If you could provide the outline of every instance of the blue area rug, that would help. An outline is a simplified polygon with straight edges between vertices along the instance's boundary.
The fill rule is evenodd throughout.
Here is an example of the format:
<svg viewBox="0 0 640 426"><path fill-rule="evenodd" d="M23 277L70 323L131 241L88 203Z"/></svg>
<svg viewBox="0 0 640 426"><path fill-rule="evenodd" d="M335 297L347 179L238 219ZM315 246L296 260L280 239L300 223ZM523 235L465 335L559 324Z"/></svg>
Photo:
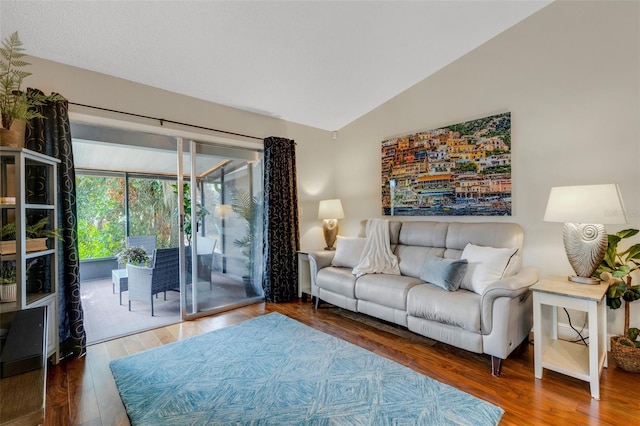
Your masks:
<svg viewBox="0 0 640 426"><path fill-rule="evenodd" d="M500 408L342 340L318 331L280 314L272 313L225 328L112 361L110 366L132 425L329 425L493 425L498 423L504 411Z"/></svg>

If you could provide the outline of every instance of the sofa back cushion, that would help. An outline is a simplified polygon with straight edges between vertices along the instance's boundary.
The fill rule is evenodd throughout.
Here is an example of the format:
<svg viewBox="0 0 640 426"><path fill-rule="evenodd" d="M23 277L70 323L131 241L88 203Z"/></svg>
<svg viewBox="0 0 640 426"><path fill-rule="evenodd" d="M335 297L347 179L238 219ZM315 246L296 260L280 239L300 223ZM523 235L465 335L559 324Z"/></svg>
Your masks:
<svg viewBox="0 0 640 426"><path fill-rule="evenodd" d="M423 266L428 256L434 256L443 257L445 249L445 245L448 223L444 222L426 221L416 221L412 222L403 222L399 233L398 244L394 252L398 258L401 274L404 275L419 278Z"/></svg>
<svg viewBox="0 0 640 426"><path fill-rule="evenodd" d="M400 244L397 247L395 253L398 258L399 267L402 275L419 278L424 264L428 257L432 256L443 257L445 249L444 248L432 247L410 246Z"/></svg>
<svg viewBox="0 0 640 426"><path fill-rule="evenodd" d="M394 252L398 243L399 233L403 222L397 221L389 221L389 230L390 244L392 252ZM358 237L363 238L367 238L366 231L368 219L360 221L359 228Z"/></svg>
<svg viewBox="0 0 640 426"><path fill-rule="evenodd" d="M480 246L499 248L514 248L521 252L523 245L523 231L519 224L511 223L483 222L473 223L469 223L451 222L449 225L446 237L446 249L444 257L449 258L460 258L465 247L469 243Z"/></svg>

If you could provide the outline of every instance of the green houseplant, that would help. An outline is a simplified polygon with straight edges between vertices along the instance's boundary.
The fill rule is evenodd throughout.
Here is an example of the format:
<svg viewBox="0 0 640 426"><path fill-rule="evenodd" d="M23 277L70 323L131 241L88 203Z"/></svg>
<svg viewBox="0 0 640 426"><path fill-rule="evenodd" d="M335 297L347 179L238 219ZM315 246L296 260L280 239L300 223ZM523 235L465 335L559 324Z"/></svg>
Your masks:
<svg viewBox="0 0 640 426"><path fill-rule="evenodd" d="M16 300L17 280L17 268L16 261L5 261L0 267L0 302L12 302ZM32 260L27 262L26 272L28 272L32 265L36 263L36 260Z"/></svg>
<svg viewBox="0 0 640 426"><path fill-rule="evenodd" d="M27 251L47 250L47 238L63 239L59 229L48 229L49 219L44 217L34 224L25 226L25 234L27 245ZM7 243L2 243L2 254L8 254L15 253L16 247L16 226L15 222L10 222L0 227L0 240ZM33 246L29 244L34 243Z"/></svg>
<svg viewBox="0 0 640 426"><path fill-rule="evenodd" d="M8 262L3 262L0 268L0 302L10 302L16 300L16 277L17 273L15 260Z"/></svg>
<svg viewBox="0 0 640 426"><path fill-rule="evenodd" d="M33 107L44 104L48 100L60 100L64 99L60 94L54 94L47 96L36 90L22 91L23 80L32 74L24 69L30 64L23 59L25 55L21 40L17 31L2 41L0 49L0 112L2 127L0 131L0 142L4 145L21 147L24 143L24 134L26 122L34 118L43 118L41 114L36 111Z"/></svg>
<svg viewBox="0 0 640 426"><path fill-rule="evenodd" d="M256 261L254 253L258 228L258 216L260 209L259 200L248 192L241 189L236 189L232 195L232 210L237 214L244 219L245 231L245 235L234 240L234 246L240 248L243 254L246 258L246 274L243 278L243 280L247 297L259 296L253 285L253 277Z"/></svg>
<svg viewBox="0 0 640 426"><path fill-rule="evenodd" d="M611 277L607 293L607 305L612 309L619 309L625 300L624 328L623 335L611 337L612 354L619 366L628 371L640 372L640 329L630 326L630 303L640 299L640 285L632 285L631 273L640 268L640 244L635 244L624 250L619 251L618 244L624 239L633 237L640 231L636 229L627 229L608 235L608 247L605 257L597 270L596 274L609 273Z"/></svg>
<svg viewBox="0 0 640 426"><path fill-rule="evenodd" d="M187 241L187 245L191 245L193 230L194 232L191 217L191 206L192 204L191 199L190 184L183 184L183 199L184 221L184 231ZM198 232L198 226L209 212L209 211L204 208L201 203L197 202L196 205L196 227L195 232ZM172 184L174 194L178 195L178 187L176 184ZM176 210L176 214L178 214L177 209Z"/></svg>
<svg viewBox="0 0 640 426"><path fill-rule="evenodd" d="M116 255L119 263L125 264L140 265L146 265L149 260L148 254L143 247L135 246L127 246Z"/></svg>
<svg viewBox="0 0 640 426"><path fill-rule="evenodd" d="M44 217L35 224L25 226L26 236L28 238L40 238L44 237L61 239L62 237L59 229L47 229L46 226L49 222L48 218ZM11 222L4 225L0 230L0 236L2 240L10 240L16 238L16 227L15 222Z"/></svg>

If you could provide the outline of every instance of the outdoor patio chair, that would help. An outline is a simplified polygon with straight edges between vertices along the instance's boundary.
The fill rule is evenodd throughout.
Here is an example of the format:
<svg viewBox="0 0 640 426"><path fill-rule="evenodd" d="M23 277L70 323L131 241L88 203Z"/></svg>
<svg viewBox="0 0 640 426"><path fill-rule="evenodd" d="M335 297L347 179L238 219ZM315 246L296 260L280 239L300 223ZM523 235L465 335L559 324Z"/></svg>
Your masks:
<svg viewBox="0 0 640 426"><path fill-rule="evenodd" d="M149 256L152 256L155 249L156 249L157 237L154 235L145 235L141 236L127 236L126 241L127 246L143 247Z"/></svg>
<svg viewBox="0 0 640 426"><path fill-rule="evenodd" d="M179 263L179 248L169 248L167 249L156 249L153 254L152 267L146 267L127 264L128 285L129 295L129 311L131 311L131 301L141 301L151 304L151 315L154 316L153 296L163 292L166 301L166 292L172 290L179 291L180 284Z"/></svg>

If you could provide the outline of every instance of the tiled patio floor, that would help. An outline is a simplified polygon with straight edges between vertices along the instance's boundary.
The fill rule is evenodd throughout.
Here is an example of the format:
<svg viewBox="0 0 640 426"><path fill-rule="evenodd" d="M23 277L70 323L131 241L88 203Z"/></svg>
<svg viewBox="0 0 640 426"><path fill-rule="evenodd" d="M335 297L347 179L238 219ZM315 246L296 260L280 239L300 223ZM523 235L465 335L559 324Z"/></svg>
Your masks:
<svg viewBox="0 0 640 426"><path fill-rule="evenodd" d="M154 314L152 318L150 304L132 301L131 311L128 310L128 291L122 293L122 305L119 304L119 298L117 293L113 293L111 277L97 280L85 281L81 282L81 295L84 313L84 323L87 336L87 344L93 344L125 335L180 322L180 309L179 292L171 291L166 293L166 302L161 294L154 301ZM208 282L200 282L199 303L200 309L212 309L241 302L246 299L245 291L242 283L214 273L214 284L210 287Z"/></svg>

